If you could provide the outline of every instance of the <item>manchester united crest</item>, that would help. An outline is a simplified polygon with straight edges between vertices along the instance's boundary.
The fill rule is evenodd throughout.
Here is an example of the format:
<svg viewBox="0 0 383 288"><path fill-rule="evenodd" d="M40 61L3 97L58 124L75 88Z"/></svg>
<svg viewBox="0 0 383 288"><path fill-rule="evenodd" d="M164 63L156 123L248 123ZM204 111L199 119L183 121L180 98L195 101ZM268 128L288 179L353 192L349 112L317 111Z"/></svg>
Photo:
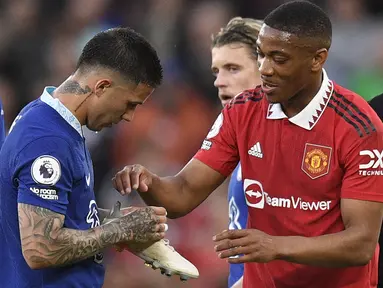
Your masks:
<svg viewBox="0 0 383 288"><path fill-rule="evenodd" d="M315 179L328 174L330 167L332 148L330 147L313 144L307 143L306 144L302 164L302 169L310 178Z"/></svg>

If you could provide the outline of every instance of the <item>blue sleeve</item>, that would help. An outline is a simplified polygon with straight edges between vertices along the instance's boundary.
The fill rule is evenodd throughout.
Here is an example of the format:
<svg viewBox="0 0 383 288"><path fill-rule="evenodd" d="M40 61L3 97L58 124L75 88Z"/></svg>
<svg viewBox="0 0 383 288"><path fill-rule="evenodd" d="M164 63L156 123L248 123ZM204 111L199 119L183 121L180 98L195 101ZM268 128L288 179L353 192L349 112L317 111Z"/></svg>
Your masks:
<svg viewBox="0 0 383 288"><path fill-rule="evenodd" d="M0 150L5 139L5 127L4 116L4 112L1 101L0 102Z"/></svg>
<svg viewBox="0 0 383 288"><path fill-rule="evenodd" d="M58 137L42 137L27 145L18 155L15 161L15 167L13 179L18 185L18 203L23 203L45 208L58 213L65 215L68 203L68 193L72 192L74 164L72 153L70 149L70 145L64 140Z"/></svg>
<svg viewBox="0 0 383 288"><path fill-rule="evenodd" d="M238 165L233 172L230 180L228 192L229 210L229 229L245 229L247 220L248 214L247 206L244 193L241 169L240 165ZM244 271L244 264L230 264L229 267L228 288L232 287L243 275Z"/></svg>
<svg viewBox="0 0 383 288"><path fill-rule="evenodd" d="M229 225L229 229L242 229L246 228L247 218L248 213L246 201L244 193L241 168L239 164L232 173L230 181L228 190L229 212L229 218L230 220Z"/></svg>

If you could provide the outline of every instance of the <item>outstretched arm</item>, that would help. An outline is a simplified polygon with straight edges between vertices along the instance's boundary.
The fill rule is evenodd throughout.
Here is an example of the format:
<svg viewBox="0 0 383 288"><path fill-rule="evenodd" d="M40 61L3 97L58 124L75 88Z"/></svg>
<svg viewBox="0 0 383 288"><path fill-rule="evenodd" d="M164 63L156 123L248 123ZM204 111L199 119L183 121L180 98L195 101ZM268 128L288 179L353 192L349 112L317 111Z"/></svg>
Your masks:
<svg viewBox="0 0 383 288"><path fill-rule="evenodd" d="M177 175L170 177L160 177L152 173L142 166L138 165L127 166L113 178L115 188L122 194L128 193L133 189L138 189L143 200L149 205L162 206L167 210L169 218L175 218L183 216L190 212L203 202L225 179L226 177L216 171L205 164L196 159L192 159Z"/></svg>

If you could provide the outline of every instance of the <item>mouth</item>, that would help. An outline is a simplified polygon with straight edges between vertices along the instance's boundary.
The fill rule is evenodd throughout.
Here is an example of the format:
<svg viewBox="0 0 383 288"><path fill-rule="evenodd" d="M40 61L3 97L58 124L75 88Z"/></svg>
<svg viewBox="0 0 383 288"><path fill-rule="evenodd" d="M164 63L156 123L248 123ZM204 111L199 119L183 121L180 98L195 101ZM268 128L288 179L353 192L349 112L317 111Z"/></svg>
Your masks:
<svg viewBox="0 0 383 288"><path fill-rule="evenodd" d="M267 94L268 94L272 92L279 87L277 86L279 85L272 83L262 80L262 90Z"/></svg>
<svg viewBox="0 0 383 288"><path fill-rule="evenodd" d="M219 99L223 107L227 105L234 97L230 95L226 94L219 94Z"/></svg>
<svg viewBox="0 0 383 288"><path fill-rule="evenodd" d="M219 99L222 101L229 101L235 97L233 95L225 94L219 94Z"/></svg>

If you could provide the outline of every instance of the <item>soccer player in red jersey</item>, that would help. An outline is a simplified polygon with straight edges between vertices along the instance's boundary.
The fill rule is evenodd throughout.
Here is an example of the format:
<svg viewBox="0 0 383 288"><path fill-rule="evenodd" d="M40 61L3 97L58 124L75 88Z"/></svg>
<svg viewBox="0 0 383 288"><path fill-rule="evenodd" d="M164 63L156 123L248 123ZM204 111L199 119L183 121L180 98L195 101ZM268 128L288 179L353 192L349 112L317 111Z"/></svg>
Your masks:
<svg viewBox="0 0 383 288"><path fill-rule="evenodd" d="M239 95L223 109L196 155L176 176L160 177L139 165L128 165L113 178L116 189L124 194L136 188L147 204L165 206L170 217L180 217L194 209L215 190L241 161L245 194L249 212L247 229L224 231L214 237L218 256L232 263L245 263L243 287L270 288L308 288L368 288L377 286L378 237L382 220L383 203L383 124L368 103L358 95L338 85L329 79L323 67L326 61L331 43L332 31L330 19L318 6L306 1L292 1L279 6L266 17L258 37L258 63L262 81L262 85Z"/></svg>

